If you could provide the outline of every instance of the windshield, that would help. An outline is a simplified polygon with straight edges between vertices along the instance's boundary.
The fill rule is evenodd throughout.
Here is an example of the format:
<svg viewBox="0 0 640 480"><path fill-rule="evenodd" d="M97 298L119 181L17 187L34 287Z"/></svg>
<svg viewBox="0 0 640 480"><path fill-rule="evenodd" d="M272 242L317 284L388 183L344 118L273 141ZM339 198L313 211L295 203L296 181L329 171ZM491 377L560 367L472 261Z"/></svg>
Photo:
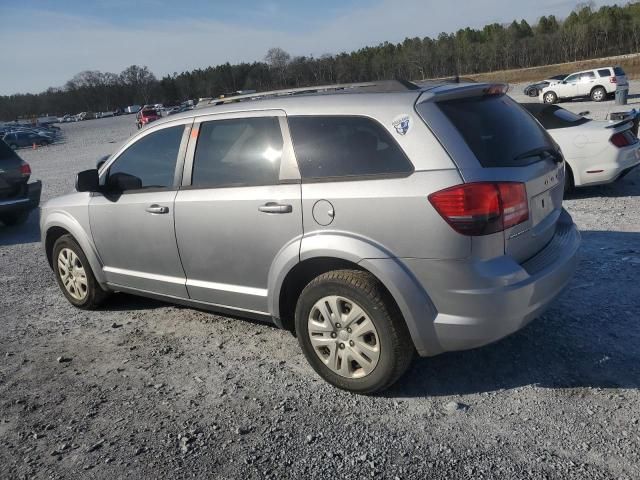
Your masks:
<svg viewBox="0 0 640 480"><path fill-rule="evenodd" d="M143 116L157 116L157 114L156 110L150 109L146 110L145 109L142 113Z"/></svg>
<svg viewBox="0 0 640 480"><path fill-rule="evenodd" d="M542 156L521 156L526 152L555 147L553 142L545 131L521 106L507 96L483 96L438 102L439 107L459 132L482 166L491 167L523 166L541 160Z"/></svg>

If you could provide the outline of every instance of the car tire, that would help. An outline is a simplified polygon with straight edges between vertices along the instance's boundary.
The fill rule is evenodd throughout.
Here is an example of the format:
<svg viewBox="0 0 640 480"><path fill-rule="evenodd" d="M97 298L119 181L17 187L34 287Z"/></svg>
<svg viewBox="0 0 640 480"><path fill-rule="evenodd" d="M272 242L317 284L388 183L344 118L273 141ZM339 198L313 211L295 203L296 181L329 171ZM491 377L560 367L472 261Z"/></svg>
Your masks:
<svg viewBox="0 0 640 480"><path fill-rule="evenodd" d="M553 104L557 103L558 99L557 95L553 92L545 92L543 96L543 102L547 104Z"/></svg>
<svg viewBox="0 0 640 480"><path fill-rule="evenodd" d="M12 150L17 150L19 148L17 144L13 143L10 143L9 146Z"/></svg>
<svg viewBox="0 0 640 480"><path fill-rule="evenodd" d="M591 92L590 96L592 101L599 102L606 100L607 96L606 91L603 87L595 87Z"/></svg>
<svg viewBox="0 0 640 480"><path fill-rule="evenodd" d="M534 88L530 90L529 89L528 96L531 97L537 97L539 94L538 90Z"/></svg>
<svg viewBox="0 0 640 480"><path fill-rule="evenodd" d="M0 220L4 225L9 226L15 226L24 224L29 218L30 211L23 211L23 212L7 214L0 216Z"/></svg>
<svg viewBox="0 0 640 480"><path fill-rule="evenodd" d="M295 325L297 337L303 353L314 370L329 383L341 389L362 394L369 394L386 389L401 377L409 367L415 355L415 350L406 325L398 308L386 290L376 278L367 272L355 270L336 270L318 276L304 288L298 300L295 313ZM356 307L360 316L349 317Z"/></svg>
<svg viewBox="0 0 640 480"><path fill-rule="evenodd" d="M575 188L573 173L569 165L565 163L565 170L564 191L565 195L572 192Z"/></svg>
<svg viewBox="0 0 640 480"><path fill-rule="evenodd" d="M82 249L71 235L62 235L54 244L52 254L52 264L58 285L69 302L77 308L91 310L98 308L109 296L109 292L102 289L96 280L88 261Z"/></svg>

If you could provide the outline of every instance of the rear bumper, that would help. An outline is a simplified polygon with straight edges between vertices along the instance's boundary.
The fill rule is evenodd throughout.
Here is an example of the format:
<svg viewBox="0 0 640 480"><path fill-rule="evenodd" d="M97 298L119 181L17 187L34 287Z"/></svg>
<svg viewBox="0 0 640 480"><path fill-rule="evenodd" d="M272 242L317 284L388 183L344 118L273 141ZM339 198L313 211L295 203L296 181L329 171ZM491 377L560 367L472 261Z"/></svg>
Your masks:
<svg viewBox="0 0 640 480"><path fill-rule="evenodd" d="M433 323L433 331L437 341L436 351L418 351L422 355L433 355L447 351L464 350L482 346L498 340L520 329L542 313L562 290L572 277L576 267L580 235L569 214L564 210L557 224L555 235L546 247L535 256L524 263L519 264L507 255L487 261L462 260L458 262L405 259L406 263L426 289L438 312Z"/></svg>
<svg viewBox="0 0 640 480"><path fill-rule="evenodd" d="M575 186L594 186L613 182L630 171L632 169L640 164L640 142L638 144L620 149L616 149L615 154L611 156L609 160L603 158L601 162L596 162L590 163L588 168L581 172L581 182Z"/></svg>
<svg viewBox="0 0 640 480"><path fill-rule="evenodd" d="M20 197L8 199L0 199L0 214L11 213L18 213L24 211L29 211L38 207L40 201L42 186L41 180L27 184L27 190L26 195Z"/></svg>

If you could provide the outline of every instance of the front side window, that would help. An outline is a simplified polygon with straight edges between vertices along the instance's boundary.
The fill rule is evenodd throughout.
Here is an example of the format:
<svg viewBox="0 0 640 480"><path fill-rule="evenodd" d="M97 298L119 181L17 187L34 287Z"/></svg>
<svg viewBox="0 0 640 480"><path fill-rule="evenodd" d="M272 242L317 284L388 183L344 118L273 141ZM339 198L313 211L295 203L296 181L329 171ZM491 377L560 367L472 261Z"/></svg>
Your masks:
<svg viewBox="0 0 640 480"><path fill-rule="evenodd" d="M288 118L297 159L302 177L316 179L338 177L399 174L404 175L413 172L413 166L386 129L370 118L350 116L292 116Z"/></svg>
<svg viewBox="0 0 640 480"><path fill-rule="evenodd" d="M579 75L580 74L573 74L566 78L565 81L567 83L573 83L578 81Z"/></svg>
<svg viewBox="0 0 640 480"><path fill-rule="evenodd" d="M107 185L113 184L113 180L125 175L130 179L140 180L139 188L168 188L173 186L176 164L184 129L184 125L180 125L162 129L146 135L127 148L114 162L109 168L107 180Z"/></svg>
<svg viewBox="0 0 640 480"><path fill-rule="evenodd" d="M195 151L192 175L192 186L201 187L228 187L258 185L272 185L278 183L283 143L278 117L255 117L238 119L216 120L202 123Z"/></svg>

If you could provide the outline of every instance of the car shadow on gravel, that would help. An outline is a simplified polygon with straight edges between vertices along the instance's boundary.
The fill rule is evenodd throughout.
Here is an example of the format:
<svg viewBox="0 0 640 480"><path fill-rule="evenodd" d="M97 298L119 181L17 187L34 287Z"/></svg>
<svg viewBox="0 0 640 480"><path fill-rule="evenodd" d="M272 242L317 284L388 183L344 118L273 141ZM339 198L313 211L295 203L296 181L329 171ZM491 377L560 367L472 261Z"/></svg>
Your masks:
<svg viewBox="0 0 640 480"><path fill-rule="evenodd" d="M30 243L35 243L40 241L39 213L39 209L35 209L29 216L27 222L21 225L13 226L6 226L0 222L0 246L6 246Z"/></svg>
<svg viewBox="0 0 640 480"><path fill-rule="evenodd" d="M418 359L407 374L384 395L391 397L419 397L476 394L533 386L544 388L572 389L577 388L617 388L636 389L640 388L640 286L640 233L597 231L582 232L583 239L580 262L575 277L546 313L522 330L494 344L468 351L448 353L434 357Z"/></svg>

